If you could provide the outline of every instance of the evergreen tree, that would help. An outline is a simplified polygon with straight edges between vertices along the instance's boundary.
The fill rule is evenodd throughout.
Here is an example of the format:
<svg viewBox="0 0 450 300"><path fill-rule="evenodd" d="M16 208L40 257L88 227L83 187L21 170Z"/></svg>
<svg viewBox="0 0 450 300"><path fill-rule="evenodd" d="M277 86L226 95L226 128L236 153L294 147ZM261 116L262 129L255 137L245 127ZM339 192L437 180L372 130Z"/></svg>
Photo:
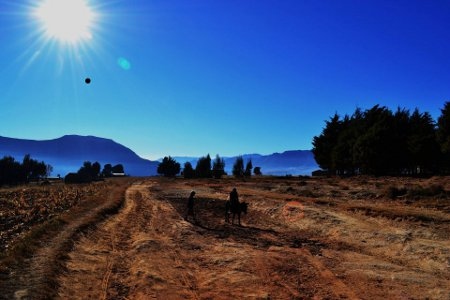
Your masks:
<svg viewBox="0 0 450 300"><path fill-rule="evenodd" d="M113 172L112 169L112 165L110 164L105 164L102 171L102 176L107 177L111 177Z"/></svg>
<svg viewBox="0 0 450 300"><path fill-rule="evenodd" d="M408 148L408 137L410 134L410 118L411 118L409 110L398 108L393 117L393 123L391 128L393 136L392 146L390 147L392 152L392 157L393 161L391 162L393 170L395 170L394 174L403 175L410 174L411 170L412 161L411 154Z"/></svg>
<svg viewBox="0 0 450 300"><path fill-rule="evenodd" d="M219 158L221 157L217 154L215 160L214 158L212 172L213 177L218 179L222 177L225 173L224 168L225 170L225 162L223 158Z"/></svg>
<svg viewBox="0 0 450 300"><path fill-rule="evenodd" d="M253 167L251 159L247 162L244 173L244 176L248 177L251 177L251 172L252 174Z"/></svg>
<svg viewBox="0 0 450 300"><path fill-rule="evenodd" d="M331 163L332 169L336 171L337 174L341 175L354 173L353 156L353 146L357 137L355 129L357 127L352 124L356 121L346 115L341 122L341 128L340 133L337 139L336 144L333 148L331 155Z"/></svg>
<svg viewBox="0 0 450 300"><path fill-rule="evenodd" d="M77 173L79 177L80 182L90 182L95 178L93 169L92 164L90 161L86 161L82 164L84 165L79 169Z"/></svg>
<svg viewBox="0 0 450 300"><path fill-rule="evenodd" d="M180 171L180 164L174 159L170 156L166 156L163 160L158 166L157 169L157 173L162 175L166 177L175 177Z"/></svg>
<svg viewBox="0 0 450 300"><path fill-rule="evenodd" d="M205 157L201 157L197 162L196 169L195 167L196 176L200 178L210 178L212 177L211 164L211 159L209 154Z"/></svg>
<svg viewBox="0 0 450 300"><path fill-rule="evenodd" d="M0 185L14 185L26 182L27 176L23 169L21 164L15 160L12 156L4 156L0 161Z"/></svg>
<svg viewBox="0 0 450 300"><path fill-rule="evenodd" d="M27 180L33 179L37 179L45 176L47 172L47 167L45 163L43 162L39 162L36 160L32 159L30 155L28 154L24 156L21 167L26 175Z"/></svg>
<svg viewBox="0 0 450 300"><path fill-rule="evenodd" d="M388 108L377 105L363 112L358 108L351 117L346 116L341 120L337 113L327 122L321 134L313 139L313 153L317 162L321 168L329 171L333 174L355 174L390 175L423 173L430 174L438 171L440 151L444 157L444 149L448 154L447 159L441 161L441 165L450 166L450 140L449 135L450 125L450 104L446 103L438 123L437 142L435 125L429 113L420 113L417 108L411 115L408 110L398 108L394 115ZM450 171L450 167L445 168Z"/></svg>
<svg viewBox="0 0 450 300"><path fill-rule="evenodd" d="M417 108L412 114L410 120L410 133L408 137L408 146L412 160L413 174L432 173L436 171L439 155L439 145L436 140L436 134L434 122L430 114L426 112L424 113L420 113Z"/></svg>
<svg viewBox="0 0 450 300"><path fill-rule="evenodd" d="M236 177L243 177L244 175L244 161L242 156L238 156L235 161L234 166L233 164L232 174Z"/></svg>
<svg viewBox="0 0 450 300"><path fill-rule="evenodd" d="M193 168L191 163L189 162L185 162L183 172L184 179L185 178L189 179L190 178L194 178L195 176L195 170Z"/></svg>
<svg viewBox="0 0 450 300"><path fill-rule="evenodd" d="M444 104L444 108L441 110L441 114L438 119L437 124L437 140L439 144L442 155L440 160L441 170L443 173L450 174L450 100Z"/></svg>
<svg viewBox="0 0 450 300"><path fill-rule="evenodd" d="M101 167L100 163L96 161L92 165L92 173L93 177L98 178L100 174Z"/></svg>
<svg viewBox="0 0 450 300"><path fill-rule="evenodd" d="M326 121L326 125L321 134L321 135L313 137L313 147L312 151L315 157L316 162L322 169L330 171L330 173L334 173L332 157L333 149L336 145L341 129L341 124L340 117L336 114L328 121Z"/></svg>
<svg viewBox="0 0 450 300"><path fill-rule="evenodd" d="M382 175L389 174L392 170L393 153L392 148L394 141L394 136L392 133L392 129L393 117L392 112L385 107L380 107L379 105L375 105L374 107L364 112L364 117L361 123L363 131L355 143L355 150L354 154L356 158L356 165L359 165L363 174Z"/></svg>

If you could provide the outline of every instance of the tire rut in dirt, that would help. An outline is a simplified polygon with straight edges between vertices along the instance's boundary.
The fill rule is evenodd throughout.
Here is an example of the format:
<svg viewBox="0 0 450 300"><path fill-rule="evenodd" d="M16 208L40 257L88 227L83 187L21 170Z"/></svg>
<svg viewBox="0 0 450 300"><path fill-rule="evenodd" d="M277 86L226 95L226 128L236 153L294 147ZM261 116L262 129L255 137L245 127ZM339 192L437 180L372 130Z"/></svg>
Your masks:
<svg viewBox="0 0 450 300"><path fill-rule="evenodd" d="M118 209L121 204L121 194L129 183L123 182L110 187L98 189L95 198L87 198L82 200L83 202L68 213L62 216L62 221L59 227L54 229L50 232L46 232L39 241L40 247L31 257L27 258L17 266L13 266L10 276L1 284L5 283L6 287L1 289L2 293L0 298L9 299L47 299L55 297L58 285L57 278L64 268L63 262L66 258L66 253L72 246L74 241L86 230Z"/></svg>
<svg viewBox="0 0 450 300"><path fill-rule="evenodd" d="M140 235L146 227L150 215L143 196L146 189L138 184L130 187L126 193L125 204L118 214L113 216L81 239L70 254L66 265L67 271L60 279L61 286L59 293L60 298L72 297L86 298L109 299L123 298L128 295L130 288L129 284L124 280L130 276L131 261L130 252L133 248L135 237ZM81 295L79 291L87 291Z"/></svg>

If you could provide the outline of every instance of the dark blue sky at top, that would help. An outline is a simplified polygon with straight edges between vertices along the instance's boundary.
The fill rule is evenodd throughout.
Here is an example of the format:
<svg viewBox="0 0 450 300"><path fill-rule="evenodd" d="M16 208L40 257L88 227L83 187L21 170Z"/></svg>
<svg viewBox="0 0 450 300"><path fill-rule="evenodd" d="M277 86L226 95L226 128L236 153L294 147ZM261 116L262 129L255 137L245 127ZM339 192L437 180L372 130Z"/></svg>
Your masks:
<svg viewBox="0 0 450 300"><path fill-rule="evenodd" d="M0 53L2 67L0 71L0 135L33 139L50 139L66 134L94 135L113 139L128 146L142 156L153 158L169 155L233 155L256 152L265 154L294 149L310 149L313 136L320 134L326 120L336 112L341 115L353 113L356 107L366 109L378 103L394 110L398 107L428 111L436 120L445 101L450 101L450 1L152 1L148 0L120 1L87 1L99 16L92 32L92 40L69 47L52 40L47 41L39 35L36 24L29 12L38 1L0 1ZM119 59L129 62L129 70L118 64ZM86 76L93 78L90 86L83 83Z"/></svg>

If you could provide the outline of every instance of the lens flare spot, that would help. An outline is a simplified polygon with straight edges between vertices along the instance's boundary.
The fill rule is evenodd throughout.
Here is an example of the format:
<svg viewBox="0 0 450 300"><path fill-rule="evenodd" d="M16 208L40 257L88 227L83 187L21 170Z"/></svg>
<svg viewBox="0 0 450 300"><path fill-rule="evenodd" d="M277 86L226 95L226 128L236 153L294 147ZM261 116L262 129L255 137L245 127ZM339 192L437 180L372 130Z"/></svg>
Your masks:
<svg viewBox="0 0 450 300"><path fill-rule="evenodd" d="M129 70L131 67L131 63L126 59L122 57L120 57L117 61L118 65L123 69L125 70Z"/></svg>

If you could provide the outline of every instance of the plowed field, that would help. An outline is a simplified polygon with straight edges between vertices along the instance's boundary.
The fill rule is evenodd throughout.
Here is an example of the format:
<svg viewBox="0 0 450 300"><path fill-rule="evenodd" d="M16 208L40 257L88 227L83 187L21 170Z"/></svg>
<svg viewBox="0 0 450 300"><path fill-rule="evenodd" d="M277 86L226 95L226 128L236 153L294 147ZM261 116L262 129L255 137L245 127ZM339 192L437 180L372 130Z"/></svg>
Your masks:
<svg viewBox="0 0 450 300"><path fill-rule="evenodd" d="M14 265L4 257L0 282L0 297L11 299L302 299L450 299L450 182L449 178L411 179L358 177L349 179L327 178L279 178L261 177L243 181L229 178L218 180L192 180L153 178L105 182L91 201L80 199L69 212L61 212L62 225L51 234L44 234L40 246L31 256ZM237 188L241 200L248 203L248 214L242 216L241 225L225 223L224 208L227 197L233 187ZM183 219L190 190L196 190L195 210L198 222Z"/></svg>

